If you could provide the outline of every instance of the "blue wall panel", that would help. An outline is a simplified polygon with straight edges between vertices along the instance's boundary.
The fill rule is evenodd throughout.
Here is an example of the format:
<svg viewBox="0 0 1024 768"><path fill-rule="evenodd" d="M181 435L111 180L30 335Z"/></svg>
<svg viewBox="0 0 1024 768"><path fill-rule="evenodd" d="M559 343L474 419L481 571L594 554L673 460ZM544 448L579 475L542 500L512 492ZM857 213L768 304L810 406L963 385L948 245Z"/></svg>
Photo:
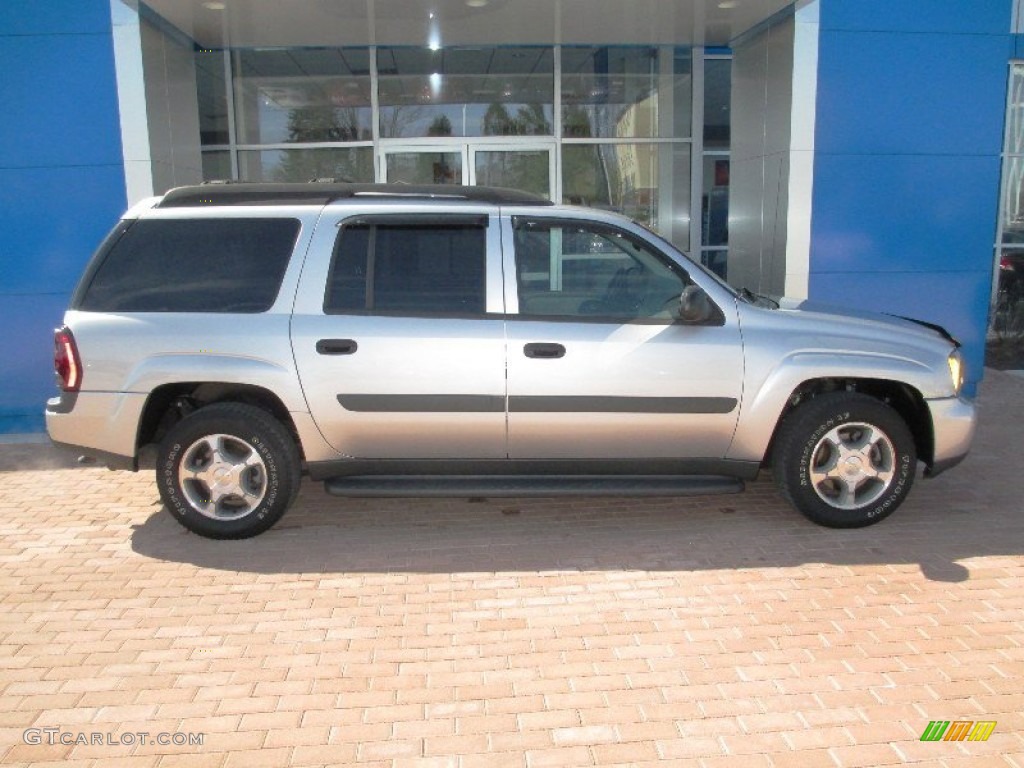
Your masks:
<svg viewBox="0 0 1024 768"><path fill-rule="evenodd" d="M0 381L0 433L42 429L44 401L54 393L52 366L52 329L60 324L63 310L84 262L126 206L109 0L40 0L36 2L7 2L0 4L0 95L6 108L0 126L0 321L0 357L6 365Z"/></svg>
<svg viewBox="0 0 1024 768"><path fill-rule="evenodd" d="M0 35L94 34L108 34L110 30L110 3L93 0L4 0L0 5Z"/></svg>
<svg viewBox="0 0 1024 768"><path fill-rule="evenodd" d="M1011 29L1011 0L825 0L821 18L822 30L837 29L876 32L880 31L907 32L949 32L963 34L979 34L1006 35Z"/></svg>
<svg viewBox="0 0 1024 768"><path fill-rule="evenodd" d="M982 271L991 276L1000 166L997 156L927 155L900 154L886 155L821 154L816 158L814 208L813 272L860 272L925 273L953 271Z"/></svg>
<svg viewBox="0 0 1024 768"><path fill-rule="evenodd" d="M810 280L810 298L931 320L946 327L964 342L972 391L980 379L993 266L1011 18L1011 0L899 0L821 0Z"/></svg>
<svg viewBox="0 0 1024 768"><path fill-rule="evenodd" d="M0 339L0 354L6 360L15 361L0 377L0 432L35 432L44 429L43 407L46 398L54 395L56 391L53 369L53 328L59 325L68 300L67 293L48 294L34 293L22 295L0 295L0 315L4 320L5 327Z"/></svg>
<svg viewBox="0 0 1024 768"><path fill-rule="evenodd" d="M822 30L819 40L819 81L816 149L820 152L872 154L989 154L1000 149L1003 132L1001 116L1006 106L1007 35L910 34L835 32Z"/></svg>
<svg viewBox="0 0 1024 768"><path fill-rule="evenodd" d="M100 165L96 166L64 166L40 168L0 168L0 231L11 250L10 257L0 261L0 292L7 294L25 294L43 291L69 295L91 254L113 226L124 207L124 198L115 196L124 183L121 166Z"/></svg>
<svg viewBox="0 0 1024 768"><path fill-rule="evenodd" d="M4 119L0 121L0 167L115 164L122 163L119 120L111 37L109 30L106 35L90 34L0 36L0 97L4 106Z"/></svg>

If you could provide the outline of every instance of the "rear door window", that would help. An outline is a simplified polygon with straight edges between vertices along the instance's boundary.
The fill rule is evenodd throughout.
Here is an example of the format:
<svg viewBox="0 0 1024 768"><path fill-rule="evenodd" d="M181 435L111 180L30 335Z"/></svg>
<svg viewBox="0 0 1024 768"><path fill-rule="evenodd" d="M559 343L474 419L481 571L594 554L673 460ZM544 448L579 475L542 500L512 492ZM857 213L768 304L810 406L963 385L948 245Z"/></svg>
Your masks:
<svg viewBox="0 0 1024 768"><path fill-rule="evenodd" d="M289 218L205 218L201 219L151 219L137 221L111 246L94 271L77 308L96 312L182 312L257 313L267 311L275 301L300 229L300 221Z"/></svg>
<svg viewBox="0 0 1024 768"><path fill-rule="evenodd" d="M434 316L484 315L486 299L486 217L459 217L446 221L444 217L433 216L428 220L393 221L392 217L355 222L343 226L336 243L323 308L327 314L364 313Z"/></svg>

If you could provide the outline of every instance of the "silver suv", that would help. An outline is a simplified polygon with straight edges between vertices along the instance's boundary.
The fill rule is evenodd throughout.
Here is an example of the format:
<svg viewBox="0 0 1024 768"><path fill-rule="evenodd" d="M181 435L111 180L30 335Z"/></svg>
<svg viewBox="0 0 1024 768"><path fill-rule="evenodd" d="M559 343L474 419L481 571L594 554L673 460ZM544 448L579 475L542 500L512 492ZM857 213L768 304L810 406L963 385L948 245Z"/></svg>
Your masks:
<svg viewBox="0 0 1024 768"><path fill-rule="evenodd" d="M975 429L975 408L961 393L963 369L956 342L940 328L899 318L819 309L736 292L648 229L613 213L558 205L519 192L482 188L315 184L303 185L223 184L181 188L135 206L115 227L86 269L55 339L60 395L47 403L46 418L51 438L121 469L154 466L163 503L185 527L211 538L246 538L271 528L295 499L304 472L342 496L671 495L738 491L770 463L783 495L809 519L829 527L859 527L892 514L909 492L919 460L931 476L961 461Z"/></svg>

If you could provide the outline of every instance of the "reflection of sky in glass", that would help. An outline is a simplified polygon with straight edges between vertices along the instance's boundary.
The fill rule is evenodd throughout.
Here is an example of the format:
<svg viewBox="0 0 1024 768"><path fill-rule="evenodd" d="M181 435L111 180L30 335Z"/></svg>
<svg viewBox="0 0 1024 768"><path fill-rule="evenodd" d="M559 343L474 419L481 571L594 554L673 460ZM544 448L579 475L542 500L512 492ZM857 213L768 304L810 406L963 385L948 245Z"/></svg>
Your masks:
<svg viewBox="0 0 1024 768"><path fill-rule="evenodd" d="M260 139L265 142L281 142L287 140L288 132L288 113L273 105L261 100L259 110Z"/></svg>

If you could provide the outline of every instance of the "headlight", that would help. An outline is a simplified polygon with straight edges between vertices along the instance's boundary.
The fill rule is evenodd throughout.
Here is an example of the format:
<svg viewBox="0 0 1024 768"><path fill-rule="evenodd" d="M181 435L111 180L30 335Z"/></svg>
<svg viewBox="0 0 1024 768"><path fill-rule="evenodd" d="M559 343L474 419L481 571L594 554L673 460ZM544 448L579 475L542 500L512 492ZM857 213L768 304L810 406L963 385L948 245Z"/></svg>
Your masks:
<svg viewBox="0 0 1024 768"><path fill-rule="evenodd" d="M953 387L954 395L959 396L964 380L964 368L961 354L959 350L953 350L950 354L947 360Z"/></svg>

